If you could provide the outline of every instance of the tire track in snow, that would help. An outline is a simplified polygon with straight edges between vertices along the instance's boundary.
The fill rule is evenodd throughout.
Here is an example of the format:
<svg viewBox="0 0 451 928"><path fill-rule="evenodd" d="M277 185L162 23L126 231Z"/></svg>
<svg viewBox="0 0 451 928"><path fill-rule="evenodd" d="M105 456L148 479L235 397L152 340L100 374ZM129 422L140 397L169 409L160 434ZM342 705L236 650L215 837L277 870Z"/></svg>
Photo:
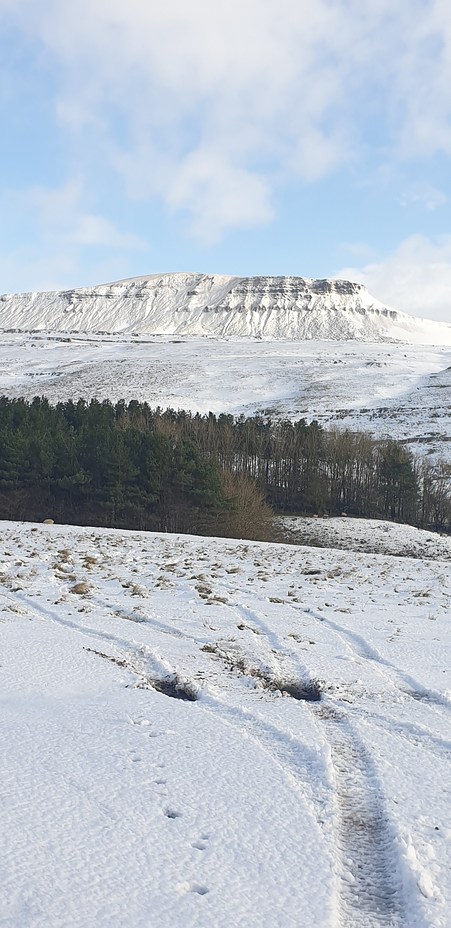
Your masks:
<svg viewBox="0 0 451 928"><path fill-rule="evenodd" d="M365 708L362 714L362 721L368 726L375 725L384 731L385 735L390 735L395 738L401 737L417 750L420 749L428 754L432 753L442 760L451 752L451 741L444 738L434 736L426 726L399 720L386 711L385 716Z"/></svg>
<svg viewBox="0 0 451 928"><path fill-rule="evenodd" d="M330 770L335 799L336 835L335 856L338 861L336 879L336 908L339 928L408 928L395 842L395 832L391 830L385 809L385 800L374 769L370 753L354 732L346 714L324 701L322 704L302 703L313 713L319 729L330 750L331 766ZM305 784L310 764L302 763L302 747L276 728L252 714L224 704L217 698L209 697L200 700L202 705L218 713L222 720L248 729L250 735L272 754L273 758L295 782L299 779Z"/></svg>
<svg viewBox="0 0 451 928"><path fill-rule="evenodd" d="M427 687L410 675L406 673L386 658L362 636L344 627L338 623L322 615L318 615L311 609L301 609L291 606L297 612L302 611L309 617L322 624L332 631L338 639L342 641L350 652L371 663L379 674L396 689L405 695L417 700L423 701L431 706L450 710L451 702L445 694Z"/></svg>
<svg viewBox="0 0 451 928"><path fill-rule="evenodd" d="M370 754L354 733L346 715L324 704L314 711L325 733L330 748L332 772L336 799L336 837L339 865L337 876L337 904L340 928L408 928L397 854L392 831L385 810L384 798L374 770Z"/></svg>
<svg viewBox="0 0 451 928"><path fill-rule="evenodd" d="M233 607L235 612L239 615L246 621L257 627L261 639L265 640L273 660L279 667L281 675L292 676L293 680L311 680L312 676L311 672L305 662L301 661L299 655L295 649L289 647L271 628L259 612L255 609L243 604L235 603ZM290 669L287 669L287 665L291 665ZM271 663L271 657L267 662Z"/></svg>
<svg viewBox="0 0 451 928"><path fill-rule="evenodd" d="M337 877L337 907L340 928L408 928L395 842L395 834L391 829L385 809L384 797L376 776L370 753L354 732L346 714L324 702L319 705L305 704L314 715L330 750L336 809L336 849L339 862ZM273 658L282 655L290 660L295 673L305 676L308 671L294 651L288 652L275 634L255 610L235 604L235 610L256 625L267 643Z"/></svg>
<svg viewBox="0 0 451 928"><path fill-rule="evenodd" d="M397 859L393 836L385 813L383 795L373 770L370 754L354 734L346 715L323 703L313 712L330 748L332 780L335 788L338 871L337 876L337 908L340 928L408 928L397 870ZM307 759L304 745L291 738L253 713L248 714L213 699L201 697L200 706L255 739L290 781L294 789L304 793L306 784L321 777L321 761L314 754ZM295 651L289 652L278 636L255 610L235 604L233 609L238 616L252 621L258 628L276 664L288 661L297 675L306 672ZM46 618L91 639L107 641L121 649L132 646L130 641L58 616L53 610L43 608L22 593L17 598Z"/></svg>

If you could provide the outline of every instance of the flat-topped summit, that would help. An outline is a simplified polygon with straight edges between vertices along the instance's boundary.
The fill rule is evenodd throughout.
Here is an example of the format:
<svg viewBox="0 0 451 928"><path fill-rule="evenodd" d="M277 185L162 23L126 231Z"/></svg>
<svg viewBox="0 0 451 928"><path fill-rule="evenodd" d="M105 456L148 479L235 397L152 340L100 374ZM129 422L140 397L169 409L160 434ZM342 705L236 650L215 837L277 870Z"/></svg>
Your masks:
<svg viewBox="0 0 451 928"><path fill-rule="evenodd" d="M371 296L364 285L344 280L275 276L238 277L177 272L139 277L97 286L63 291L6 295L0 297L0 328L27 331L99 332L144 335L164 334L168 335L310 339L398 341L451 344L451 325L414 318L390 308Z"/></svg>

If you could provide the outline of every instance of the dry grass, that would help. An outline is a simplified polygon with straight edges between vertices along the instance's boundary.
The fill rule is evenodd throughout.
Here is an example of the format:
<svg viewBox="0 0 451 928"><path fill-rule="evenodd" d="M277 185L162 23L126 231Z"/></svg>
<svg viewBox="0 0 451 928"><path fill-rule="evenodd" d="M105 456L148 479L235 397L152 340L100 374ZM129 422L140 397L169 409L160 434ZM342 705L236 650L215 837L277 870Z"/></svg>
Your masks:
<svg viewBox="0 0 451 928"><path fill-rule="evenodd" d="M79 595L85 595L90 592L92 588L91 584L85 581L79 581L70 588L70 592Z"/></svg>

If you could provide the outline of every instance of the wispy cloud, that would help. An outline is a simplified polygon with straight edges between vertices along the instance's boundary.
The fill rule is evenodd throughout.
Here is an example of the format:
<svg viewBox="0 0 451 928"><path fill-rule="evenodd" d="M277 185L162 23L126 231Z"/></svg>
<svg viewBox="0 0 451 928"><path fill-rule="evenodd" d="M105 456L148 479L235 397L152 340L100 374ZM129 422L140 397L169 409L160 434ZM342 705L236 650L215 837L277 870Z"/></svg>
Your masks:
<svg viewBox="0 0 451 928"><path fill-rule="evenodd" d="M12 245L4 250L0 258L0 275L9 280L17 279L19 289L33 288L52 289L57 288L70 278L75 282L86 260L86 252L90 257L88 262L92 267L92 273L109 276L117 274L117 256L121 257L119 265L127 262L127 254L137 252L144 253L149 250L149 245L143 238L120 229L109 219L86 208L85 202L88 198L80 178L74 178L59 187L32 186L18 191L3 192L0 201L1 214L13 217L16 225L23 229L20 244ZM110 253L110 260L104 257Z"/></svg>
<svg viewBox="0 0 451 928"><path fill-rule="evenodd" d="M69 246L96 246L117 249L145 250L148 246L143 239L133 234L123 232L109 220L98 214L85 210L83 203L85 196L82 182L78 179L72 179L60 187L52 188L34 186L9 195L18 206L33 219L38 226L41 237L63 241Z"/></svg>
<svg viewBox="0 0 451 928"><path fill-rule="evenodd" d="M270 202L269 186L265 178L230 162L221 152L205 146L196 150L185 157L172 177L167 189L167 200L169 205L175 209L182 209L191 213L193 231L200 240L209 243L218 238L225 229L256 223L264 223L272 217Z"/></svg>
<svg viewBox="0 0 451 928"><path fill-rule="evenodd" d="M377 296L412 313L448 317L449 245L447 237L409 236L390 256L382 255L383 223L397 218L400 240L414 215L414 228L433 236L437 216L442 224L447 200L446 170L434 174L429 159L442 163L451 155L451 23L448 0L227 0L164 0L127 0L0 0L0 23L17 36L22 55L5 75L4 107L14 115L14 87L24 64L28 82L38 75L36 99L45 98L43 133L37 118L34 134L43 166L47 143L57 169L34 171L32 138L27 139L28 109L16 141L27 169L21 194L3 194L6 210L21 216L22 229L34 228L34 242L6 245L2 267L22 268L21 282L35 268L35 286L58 282L84 269L83 278L126 276L132 254L149 255L146 236L161 236L164 264L185 259L172 249L177 237L200 258L218 241L231 242L230 231L263 227L260 242L278 215L288 215L287 228L277 230L297 243L303 261L302 240L316 222L320 232L332 216L329 248L345 207L327 199L334 174L337 187L346 176L354 202L348 225L336 233L355 242L356 251L347 258L354 266L339 272L364 279ZM359 195L368 205L378 231L371 235L370 218L359 212ZM314 261L330 273L330 251ZM138 233L124 226L118 216L133 217ZM10 167L11 187L21 173ZM322 207L314 216L316 189ZM310 267L300 263L299 274L310 274ZM365 194L378 187L381 197ZM283 240L278 251L284 260ZM305 190L315 184L315 195Z"/></svg>
<svg viewBox="0 0 451 928"><path fill-rule="evenodd" d="M406 187L400 198L400 202L402 206L407 206L411 204L421 204L426 210L433 212L448 203L448 198L444 192L433 185L428 183L413 183Z"/></svg>
<svg viewBox="0 0 451 928"><path fill-rule="evenodd" d="M266 222L272 211L272 196L279 186L296 178L301 182L317 181L347 161L362 158L362 145L375 109L385 122L384 157L409 158L437 151L451 152L451 20L444 0L381 0L376 4L345 0L231 0L227 4L214 0L168 0L160 5L143 0L80 0L76 5L70 0L19 0L8 12L37 40L60 69L60 87L54 102L56 115L70 131L98 133L98 139L130 190L132 186L190 214L194 231L203 238L214 237L230 226ZM153 151L150 164L142 158L144 150ZM238 196L226 195L233 187Z"/></svg>

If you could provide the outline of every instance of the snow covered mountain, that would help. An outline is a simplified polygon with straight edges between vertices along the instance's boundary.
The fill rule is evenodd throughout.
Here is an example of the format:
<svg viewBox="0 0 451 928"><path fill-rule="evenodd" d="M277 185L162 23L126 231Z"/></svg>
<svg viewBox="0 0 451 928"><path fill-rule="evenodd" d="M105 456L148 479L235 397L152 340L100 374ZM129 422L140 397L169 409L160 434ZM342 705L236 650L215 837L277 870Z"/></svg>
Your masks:
<svg viewBox="0 0 451 928"><path fill-rule="evenodd" d="M413 318L388 307L372 297L363 285L341 280L319 280L296 277L237 277L182 273L145 276L94 287L52 292L0 296L0 328L6 330L123 333L142 335L167 334L230 337L240 336L270 338L382 341L401 341L418 344L451 344L451 325Z"/></svg>

